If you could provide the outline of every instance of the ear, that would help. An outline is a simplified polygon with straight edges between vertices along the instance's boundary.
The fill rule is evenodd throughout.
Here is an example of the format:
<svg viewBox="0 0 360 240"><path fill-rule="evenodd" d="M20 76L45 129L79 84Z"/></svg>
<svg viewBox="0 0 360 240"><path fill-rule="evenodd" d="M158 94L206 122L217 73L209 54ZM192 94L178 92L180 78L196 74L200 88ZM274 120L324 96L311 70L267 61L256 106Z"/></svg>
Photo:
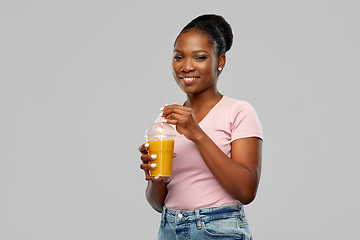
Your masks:
<svg viewBox="0 0 360 240"><path fill-rule="evenodd" d="M226 61L226 56L227 55L223 54L219 56L218 60L218 64L217 69L219 73L224 69Z"/></svg>

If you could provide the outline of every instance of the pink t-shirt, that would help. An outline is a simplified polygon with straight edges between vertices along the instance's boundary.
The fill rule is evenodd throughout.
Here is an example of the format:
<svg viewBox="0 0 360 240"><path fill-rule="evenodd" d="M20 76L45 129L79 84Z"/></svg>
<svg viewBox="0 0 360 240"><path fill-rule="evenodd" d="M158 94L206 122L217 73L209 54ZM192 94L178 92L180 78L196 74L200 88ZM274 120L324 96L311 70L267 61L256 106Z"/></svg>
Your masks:
<svg viewBox="0 0 360 240"><path fill-rule="evenodd" d="M177 157L173 160L172 176L163 179L167 187L168 192L165 200L165 204L168 208L178 210L188 210L239 204L242 204L230 195L222 188L205 163L200 154L195 144L176 132L175 145L174 151L177 153ZM230 157L231 146L231 142L239 138L256 137L263 138L262 133L262 128L257 115L252 106L248 102L232 99L224 96L202 120L199 125L205 132L226 155Z"/></svg>

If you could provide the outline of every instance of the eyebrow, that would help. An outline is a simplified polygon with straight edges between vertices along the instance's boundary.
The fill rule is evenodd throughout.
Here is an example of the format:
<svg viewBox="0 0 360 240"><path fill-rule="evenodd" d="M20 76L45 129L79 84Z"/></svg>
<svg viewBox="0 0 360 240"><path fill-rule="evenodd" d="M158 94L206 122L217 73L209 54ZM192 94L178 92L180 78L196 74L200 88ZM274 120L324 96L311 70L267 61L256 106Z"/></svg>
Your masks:
<svg viewBox="0 0 360 240"><path fill-rule="evenodd" d="M195 50L197 51L193 51L193 53L210 53L208 51L202 50ZM182 53L182 51L178 50L174 50L174 52L177 52Z"/></svg>

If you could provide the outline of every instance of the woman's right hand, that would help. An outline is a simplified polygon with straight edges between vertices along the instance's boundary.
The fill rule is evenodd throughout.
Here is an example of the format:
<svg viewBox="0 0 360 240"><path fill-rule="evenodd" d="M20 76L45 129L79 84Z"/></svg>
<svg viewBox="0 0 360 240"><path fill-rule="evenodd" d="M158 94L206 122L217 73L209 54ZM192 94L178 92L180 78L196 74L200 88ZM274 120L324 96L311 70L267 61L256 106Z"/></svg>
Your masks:
<svg viewBox="0 0 360 240"><path fill-rule="evenodd" d="M142 144L139 148L140 153L142 154L141 157L142 162L143 162L140 166L141 169L144 170L145 174L145 179L148 181L162 181L163 179L163 177L154 177L150 176L150 172L149 171L156 168L156 164L153 162L156 158L156 155L150 155L148 151L149 145L148 143L144 143L146 144Z"/></svg>

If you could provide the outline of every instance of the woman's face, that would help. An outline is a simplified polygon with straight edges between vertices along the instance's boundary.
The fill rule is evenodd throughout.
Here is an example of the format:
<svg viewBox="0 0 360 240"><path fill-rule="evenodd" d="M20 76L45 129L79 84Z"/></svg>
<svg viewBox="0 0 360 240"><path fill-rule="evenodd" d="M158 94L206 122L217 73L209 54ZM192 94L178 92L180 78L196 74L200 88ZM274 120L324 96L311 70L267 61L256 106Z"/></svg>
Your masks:
<svg viewBox="0 0 360 240"><path fill-rule="evenodd" d="M175 80L183 91L188 94L197 94L209 90L216 90L216 82L217 82L219 62L217 57L214 52L213 45L211 44L207 35L199 30L192 30L183 33L178 37L174 47L172 66L173 68L173 75Z"/></svg>

